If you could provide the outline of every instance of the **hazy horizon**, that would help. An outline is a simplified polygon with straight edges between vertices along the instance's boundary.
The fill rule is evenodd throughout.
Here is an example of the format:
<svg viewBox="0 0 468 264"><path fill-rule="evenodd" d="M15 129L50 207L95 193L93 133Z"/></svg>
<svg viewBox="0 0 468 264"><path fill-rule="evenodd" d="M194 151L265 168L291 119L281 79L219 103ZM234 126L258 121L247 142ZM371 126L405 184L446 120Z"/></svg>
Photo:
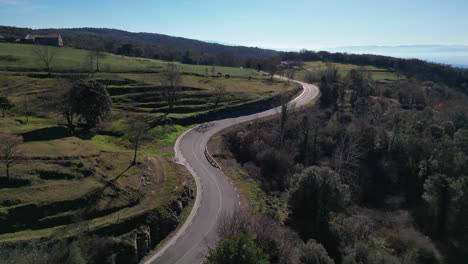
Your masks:
<svg viewBox="0 0 468 264"><path fill-rule="evenodd" d="M129 6L127 1L119 0L115 1L105 0L98 2L87 0L77 2L50 0L0 0L0 24L22 27L39 28L101 27L122 29L127 31L156 33L202 40L215 40L247 46L255 46L273 49L316 49L326 47L381 45L385 46L429 44L436 45L468 45L468 18L463 10L468 10L468 2L452 1L428 1L418 0L409 2L400 0L390 2L365 0L357 2L335 0L325 2L316 0L310 1L295 0L286 2L277 0L267 1L260 0L256 1L240 0L233 2L219 2L214 0L194 1L190 0L162 1L143 0Z"/></svg>
<svg viewBox="0 0 468 264"><path fill-rule="evenodd" d="M325 2L316 0L307 1L295 0L286 2L277 0L266 1L262 0L253 1L243 0L232 2L220 2L213 0L194 1L190 0L160 1L143 0L129 6L127 1L115 0L67 2L54 0L0 0L0 24L21 27L36 28L65 28L88 27L113 28L133 32L156 33L230 45L237 45L287 51L297 51L302 49L336 51L354 53L371 53L406 58L415 58L455 65L468 65L468 48L462 52L453 50L441 52L427 49L417 50L407 47L426 45L462 45L468 47L468 18L463 11L468 10L468 3L454 0L430 2L419 0L409 2L401 0L391 1L380 1L364 0L357 2L334 0ZM402 51L402 46L410 50Z"/></svg>

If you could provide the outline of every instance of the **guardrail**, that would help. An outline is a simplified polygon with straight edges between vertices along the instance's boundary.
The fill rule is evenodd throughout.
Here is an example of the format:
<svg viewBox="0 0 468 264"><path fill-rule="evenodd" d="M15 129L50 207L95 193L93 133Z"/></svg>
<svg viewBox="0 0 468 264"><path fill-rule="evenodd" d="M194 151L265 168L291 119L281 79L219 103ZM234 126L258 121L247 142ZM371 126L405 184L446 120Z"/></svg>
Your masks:
<svg viewBox="0 0 468 264"><path fill-rule="evenodd" d="M221 167L211 155L209 152L207 147L205 147L205 151L204 152L205 156L208 161L212 166L221 170Z"/></svg>

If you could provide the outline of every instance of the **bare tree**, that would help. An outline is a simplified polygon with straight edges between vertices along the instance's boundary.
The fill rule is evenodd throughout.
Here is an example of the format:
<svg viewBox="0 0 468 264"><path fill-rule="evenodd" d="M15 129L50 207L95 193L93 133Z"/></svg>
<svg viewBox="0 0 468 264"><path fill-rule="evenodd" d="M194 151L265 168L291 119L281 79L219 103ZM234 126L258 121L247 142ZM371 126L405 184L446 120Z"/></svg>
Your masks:
<svg viewBox="0 0 468 264"><path fill-rule="evenodd" d="M214 77L216 73L216 68L217 67L213 66L211 68L211 77Z"/></svg>
<svg viewBox="0 0 468 264"><path fill-rule="evenodd" d="M338 73L338 69L335 63L327 62L325 65L325 70L321 71L321 75L326 77L330 82L334 83L338 82L339 77Z"/></svg>
<svg viewBox="0 0 468 264"><path fill-rule="evenodd" d="M55 103L57 112L66 120L69 131L72 132L74 131L75 110L75 105L76 101L72 89L73 86L72 83L66 80L60 80L57 84L57 93L58 95Z"/></svg>
<svg viewBox="0 0 468 264"><path fill-rule="evenodd" d="M357 173L361 159L365 156L365 152L361 146L361 137L355 133L344 133L339 139L333 158L333 165L335 171L340 175L344 176L345 182L352 186L356 186L357 183L355 177Z"/></svg>
<svg viewBox="0 0 468 264"><path fill-rule="evenodd" d="M286 70L287 69L283 66L281 65L277 67L277 75L279 75L281 77L285 76Z"/></svg>
<svg viewBox="0 0 468 264"><path fill-rule="evenodd" d="M287 97L283 97L282 99L280 117L280 122L278 134L279 138L279 148L282 148L284 139L284 135L286 131L287 127L287 123L289 118L289 112L292 107L291 106L289 102Z"/></svg>
<svg viewBox="0 0 468 264"><path fill-rule="evenodd" d="M209 73L209 68L206 67L204 71L205 71L205 77L208 81L210 76Z"/></svg>
<svg viewBox="0 0 468 264"><path fill-rule="evenodd" d="M104 53L100 47L97 47L92 50L89 51L88 56L89 66L90 72L100 72L100 59L106 58Z"/></svg>
<svg viewBox="0 0 468 264"><path fill-rule="evenodd" d="M41 45L34 45L33 48L33 54L38 62L42 64L42 66L47 70L49 77L51 73L51 67L53 63L55 58L56 52L55 48L49 46Z"/></svg>
<svg viewBox="0 0 468 264"><path fill-rule="evenodd" d="M28 124L29 122L29 117L32 113L31 114L30 103L29 93L25 93L23 97L23 111L26 117L25 124Z"/></svg>
<svg viewBox="0 0 468 264"><path fill-rule="evenodd" d="M168 107L168 114L171 112L177 100L177 93L179 89L182 82L181 71L179 67L174 63L167 63L166 68L162 74L161 84L164 86L164 96L166 100Z"/></svg>
<svg viewBox="0 0 468 264"><path fill-rule="evenodd" d="M0 156L1 160L5 163L6 169L6 175L9 180L10 178L10 169L13 164L22 157L21 145L23 142L23 138L20 136L0 134Z"/></svg>
<svg viewBox="0 0 468 264"><path fill-rule="evenodd" d="M131 121L129 125L127 134L128 136L129 141L134 151L133 161L132 161L131 165L135 165L137 162L137 157L138 151L141 145L144 141L149 139L149 135L147 134L148 126L146 122L142 119L136 119Z"/></svg>
<svg viewBox="0 0 468 264"><path fill-rule="evenodd" d="M266 66L267 70L270 75L270 79L272 82L275 75L276 74L277 74L280 68L279 65L281 62L280 58L278 56L274 56L276 57L273 57L267 61Z"/></svg>
<svg viewBox="0 0 468 264"><path fill-rule="evenodd" d="M225 85L221 84L217 84L214 88L215 104L215 106L216 108L222 99L226 94L226 89Z"/></svg>
<svg viewBox="0 0 468 264"><path fill-rule="evenodd" d="M286 76L288 80L288 84L290 81L290 80L294 80L295 76L295 70L293 69L288 69L286 72Z"/></svg>

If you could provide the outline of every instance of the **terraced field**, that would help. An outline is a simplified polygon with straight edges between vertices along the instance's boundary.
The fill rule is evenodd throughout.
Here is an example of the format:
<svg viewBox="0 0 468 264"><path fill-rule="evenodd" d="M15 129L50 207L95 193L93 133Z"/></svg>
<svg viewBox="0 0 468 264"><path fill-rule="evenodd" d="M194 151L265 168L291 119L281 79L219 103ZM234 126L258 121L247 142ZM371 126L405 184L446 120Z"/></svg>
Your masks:
<svg viewBox="0 0 468 264"><path fill-rule="evenodd" d="M120 81L108 84L108 91L112 96L115 108L121 112L129 112L143 114L150 114L155 118L163 116L170 119L174 123L185 124L203 122L226 114L235 108L248 108L247 105L256 104L268 107L283 93L294 93L299 87L278 82L273 83L268 80L264 80L254 72L250 73L256 77L232 76L228 79L221 77L207 77L188 74L183 75L183 84L178 95L178 99L172 111L167 116L168 108L163 96L164 88L159 85L161 78L160 74L119 74ZM227 89L217 104L217 95L214 88L221 85ZM94 77L100 81L106 82L105 75L98 74Z"/></svg>
<svg viewBox="0 0 468 264"><path fill-rule="evenodd" d="M11 169L12 179L5 179L5 164L0 161L0 245L13 245L27 241L46 241L81 235L99 235L113 238L112 243L131 245L134 256L141 257L134 247L143 225L149 229L152 248L182 221L185 212L189 210L194 191L192 179L185 170L172 162L174 143L177 137L192 125L217 118L256 111L278 103L281 96L291 96L299 90L297 86L278 81L272 82L254 71L238 68L185 65L180 64L182 83L177 94L178 100L170 114L164 99L161 72L167 62L153 60L121 57L108 54L102 60L101 72L87 74L85 66L87 51L65 48L57 50L57 60L50 77L33 57L30 45L0 44L0 96L7 96L16 106L4 118L0 117L0 134L22 135L24 142L21 147L23 156ZM96 133L79 137L70 134L64 126L64 121L56 111L56 104L64 79L86 78L105 84L113 102L112 116L97 126ZM137 166L130 166L133 152L127 137L128 121L137 116L144 117L150 126L148 133L150 140L145 141L139 152ZM217 104L215 89L218 85L227 88ZM12 56L15 60L4 60L6 55Z"/></svg>

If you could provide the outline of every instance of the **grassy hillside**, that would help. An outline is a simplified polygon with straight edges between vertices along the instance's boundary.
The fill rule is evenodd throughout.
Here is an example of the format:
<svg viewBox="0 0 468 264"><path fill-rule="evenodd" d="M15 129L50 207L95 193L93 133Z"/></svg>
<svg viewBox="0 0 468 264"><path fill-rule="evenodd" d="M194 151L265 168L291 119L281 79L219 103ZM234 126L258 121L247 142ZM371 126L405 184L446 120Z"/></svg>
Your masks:
<svg viewBox="0 0 468 264"><path fill-rule="evenodd" d="M0 43L0 70L13 70L17 69L26 70L39 70L43 67L37 59L33 51L34 45L17 44L7 43ZM100 61L100 65L101 71L108 72L125 72L129 71L134 72L143 71L148 72L161 70L167 62L143 58L128 57L106 53ZM52 65L52 69L59 72L66 71L89 71L89 50L64 47L59 48L55 47L50 47L51 52L55 54ZM221 72L233 76L239 76L246 77L253 74L250 70L240 68L228 67L224 67L216 66L217 72ZM205 74L207 66L211 70L210 66L189 65L179 64L185 73L197 74L201 75ZM10 56L13 58L6 61L5 56Z"/></svg>
<svg viewBox="0 0 468 264"><path fill-rule="evenodd" d="M134 33L116 29L96 28L41 29L35 30L27 28L8 27L0 26L0 34L5 37L22 38L30 33L54 33L61 34L64 40L66 46L85 49L93 48L97 45L101 45L107 51L113 53L118 53L120 47L126 44L133 45L134 50L119 54L138 54L143 57L152 58L158 57L166 60L187 61L201 61L205 63L215 61L220 65L232 66L237 65L243 65L241 60L249 58L266 58L278 53L277 51L250 47L224 45L179 37L175 37L161 34L149 33ZM236 57L236 60L224 60L224 54L231 54ZM106 45L111 42L111 45Z"/></svg>
<svg viewBox="0 0 468 264"><path fill-rule="evenodd" d="M125 57L106 54L100 61L100 73L89 73L88 51L69 48L51 48L55 54L51 76L46 73L34 56L31 45L0 44L0 96L7 96L16 106L4 118L0 117L0 134L20 135L25 139L22 146L23 158L11 168L12 180L7 180L5 176L5 164L0 164L0 244L11 243L33 239L72 236L81 233L102 234L133 241L136 230L147 221L158 224L170 221L180 222L184 214L179 211L179 202L183 200L183 207L187 206L194 191L192 179L186 171L172 162L174 142L180 134L197 122L237 113L242 109L248 109L258 105L266 107L274 103L274 99L286 93L291 96L298 90L297 86L277 81L273 82L253 71L240 68L215 67L211 76L212 67L178 64L181 70L182 84L178 93L178 100L172 112L168 114L161 85L162 75L166 62L155 60ZM56 113L54 104L57 100L64 79L69 77L91 79L105 84L113 102L112 116L97 127L97 133L89 136L73 136L63 127L64 119ZM143 144L139 153L137 166L129 167L133 153L126 135L129 119L137 116L145 117L151 127L148 132L150 139ZM154 247L175 225L153 227L159 232L152 242ZM226 90L217 106L214 89L221 84Z"/></svg>
<svg viewBox="0 0 468 264"><path fill-rule="evenodd" d="M346 76L352 69L358 70L366 74L370 74L373 79L381 81L395 81L404 77L391 70L383 68L379 68L372 66L360 66L352 64L331 63L337 67L338 73L342 76ZM305 75L308 73L316 73L321 71L326 68L326 63L321 61L317 61L313 62L305 62L302 68L297 71L296 78L300 79L304 79Z"/></svg>

